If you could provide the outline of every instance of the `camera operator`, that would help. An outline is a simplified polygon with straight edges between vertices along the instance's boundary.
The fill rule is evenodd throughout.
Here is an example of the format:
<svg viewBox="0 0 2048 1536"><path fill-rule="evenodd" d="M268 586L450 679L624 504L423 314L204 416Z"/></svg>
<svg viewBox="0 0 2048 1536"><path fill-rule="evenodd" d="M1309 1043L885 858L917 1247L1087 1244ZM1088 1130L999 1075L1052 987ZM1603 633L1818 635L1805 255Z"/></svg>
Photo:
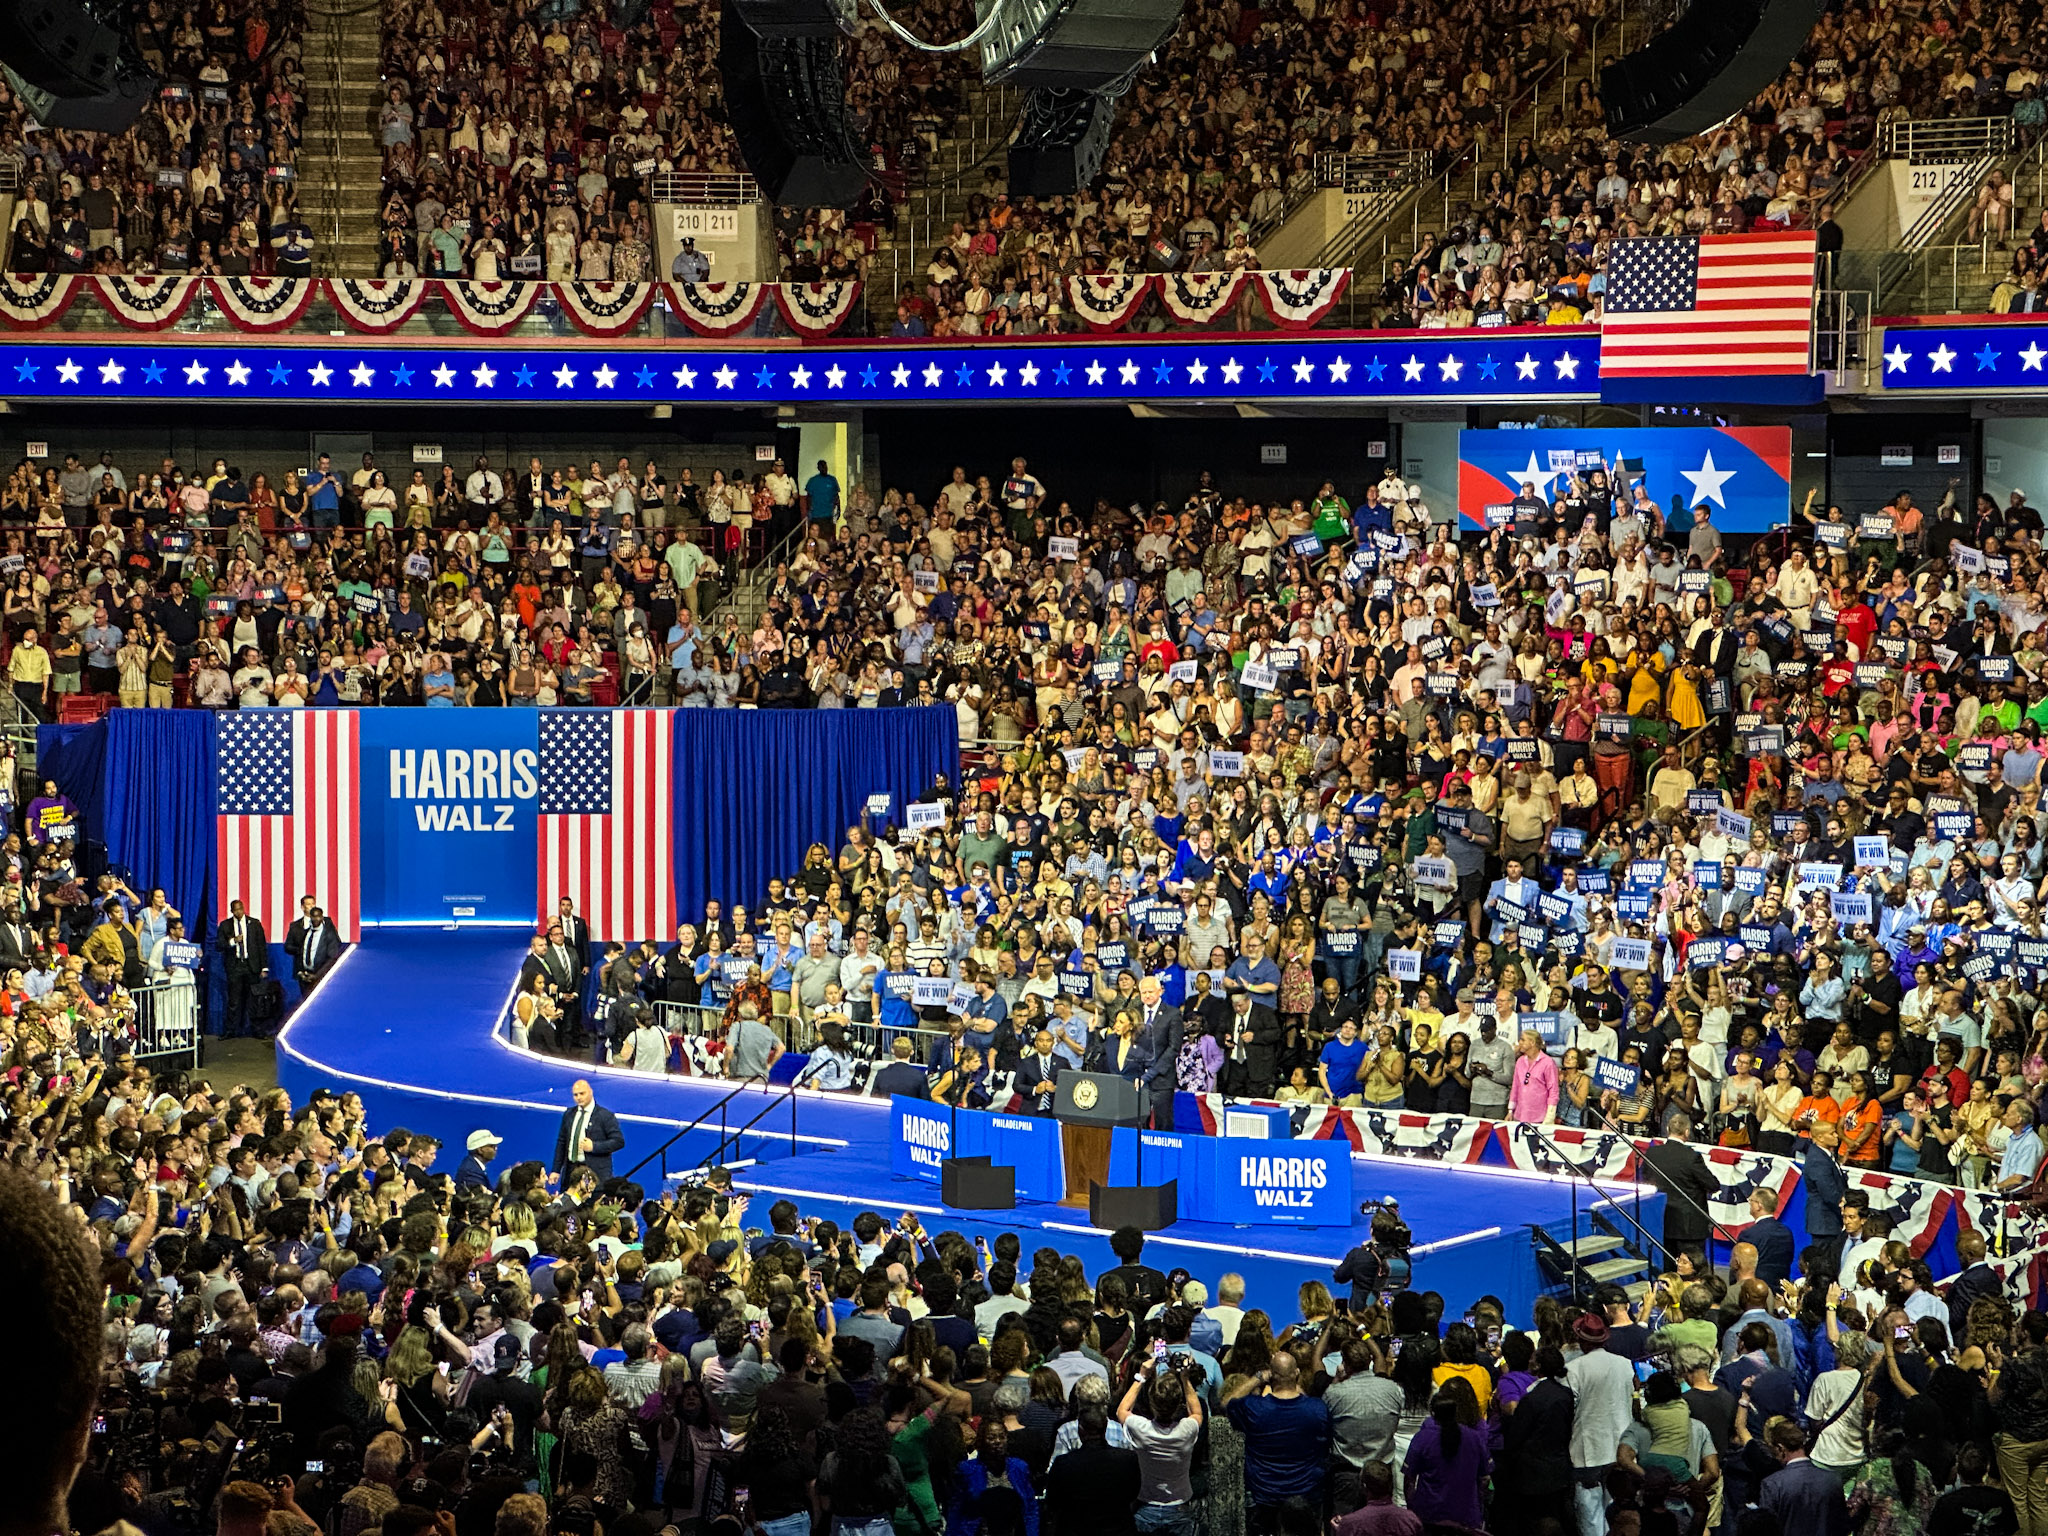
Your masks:
<svg viewBox="0 0 2048 1536"><path fill-rule="evenodd" d="M1333 1272L1335 1282L1351 1284L1349 1307L1354 1314L1362 1311L1383 1294L1407 1289L1412 1276L1411 1250L1413 1235L1391 1200L1376 1208L1371 1219L1371 1238L1367 1243L1353 1247Z"/></svg>

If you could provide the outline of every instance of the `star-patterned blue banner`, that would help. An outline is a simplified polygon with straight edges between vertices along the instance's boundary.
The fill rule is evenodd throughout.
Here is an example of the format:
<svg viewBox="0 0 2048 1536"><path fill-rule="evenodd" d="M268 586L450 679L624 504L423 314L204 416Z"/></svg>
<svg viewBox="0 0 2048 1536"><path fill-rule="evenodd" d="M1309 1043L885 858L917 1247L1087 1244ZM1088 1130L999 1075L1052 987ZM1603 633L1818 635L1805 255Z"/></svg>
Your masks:
<svg viewBox="0 0 2048 1536"><path fill-rule="evenodd" d="M397 344L366 339L291 345L209 338L80 336L0 343L0 396L20 400L219 401L398 403L734 404L1071 402L1092 400L1583 399L1598 396L1598 337L1590 332L1469 332L1439 339L1407 333L1330 338L1265 335L1170 340L1110 336L1049 345L895 344L802 348L682 343L666 347Z"/></svg>
<svg viewBox="0 0 2048 1536"><path fill-rule="evenodd" d="M1887 328L1883 333L1880 376L1885 390L1927 390L1957 392L1996 389L2048 390L2048 325L2015 323L2008 325L1987 325Z"/></svg>

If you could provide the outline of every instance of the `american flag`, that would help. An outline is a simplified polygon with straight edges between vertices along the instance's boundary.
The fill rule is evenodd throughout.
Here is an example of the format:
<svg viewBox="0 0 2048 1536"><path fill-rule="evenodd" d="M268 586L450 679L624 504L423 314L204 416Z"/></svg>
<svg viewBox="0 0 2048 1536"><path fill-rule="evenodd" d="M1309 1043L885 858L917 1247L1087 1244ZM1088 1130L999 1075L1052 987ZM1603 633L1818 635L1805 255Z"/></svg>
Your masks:
<svg viewBox="0 0 2048 1536"><path fill-rule="evenodd" d="M1604 378L1809 374L1817 237L1809 232L1622 239L1611 245L1601 332L1600 374Z"/></svg>
<svg viewBox="0 0 2048 1536"><path fill-rule="evenodd" d="M347 942L360 938L361 886L359 857L358 718L355 711L280 708L243 711L219 715L216 730L217 806L216 828L219 871L219 916L227 916L230 901L241 899L274 941L282 941L303 894L312 896Z"/></svg>
<svg viewBox="0 0 2048 1536"><path fill-rule="evenodd" d="M669 711L649 709L542 710L539 741L539 920L549 921L565 896L589 923L592 940L672 939L677 925L673 872L672 790L673 724Z"/></svg>

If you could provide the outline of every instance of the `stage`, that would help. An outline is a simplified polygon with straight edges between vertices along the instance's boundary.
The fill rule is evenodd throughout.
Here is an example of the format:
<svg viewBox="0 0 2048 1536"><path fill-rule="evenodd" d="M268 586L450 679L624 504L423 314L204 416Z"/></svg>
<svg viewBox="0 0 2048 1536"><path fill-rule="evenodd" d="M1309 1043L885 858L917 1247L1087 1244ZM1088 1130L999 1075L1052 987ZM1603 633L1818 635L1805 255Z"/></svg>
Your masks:
<svg viewBox="0 0 2048 1536"><path fill-rule="evenodd" d="M893 1122L888 1101L769 1086L738 1089L718 1080L655 1076L518 1052L500 1030L527 945L520 932L407 928L373 931L348 952L292 1017L278 1040L278 1079L300 1103L317 1086L361 1093L376 1131L400 1126L437 1135L445 1146L438 1166L452 1170L468 1134L481 1126L504 1138L498 1169L529 1158L549 1162L572 1083L585 1077L619 1118L628 1146L614 1163L622 1175L684 1125L728 1099L722 1118L730 1129L762 1116L728 1154L739 1185L771 1199L787 1196L810 1213L845 1222L860 1210L914 1211L929 1229L955 1228L971 1236L1016 1231L1027 1255L1041 1245L1079 1254L1091 1272L1113 1265L1105 1234L1087 1226L1085 1212L1054 1204L1022 1204L1012 1213L954 1213L941 1206L937 1182L889 1174ZM1414 1234L1414 1288L1439 1291L1453 1317L1484 1293L1500 1297L1511 1320L1526 1320L1543 1283L1532 1225L1560 1238L1594 1231L1586 1184L1496 1165L1457 1166L1405 1158L1356 1154L1351 1167L1358 1200L1395 1198ZM1350 1226L1247 1228L1184 1220L1148 1240L1148 1260L1163 1271L1182 1266L1213 1287L1218 1274L1235 1270L1247 1279L1247 1305L1267 1308L1280 1328L1297 1315L1293 1293L1303 1280L1322 1280L1369 1228L1356 1217ZM635 1176L647 1189L696 1165L720 1143L718 1115ZM1662 1196L1633 1184L1607 1180L1604 1187L1653 1232L1661 1227ZM766 1227L765 1199L748 1223Z"/></svg>

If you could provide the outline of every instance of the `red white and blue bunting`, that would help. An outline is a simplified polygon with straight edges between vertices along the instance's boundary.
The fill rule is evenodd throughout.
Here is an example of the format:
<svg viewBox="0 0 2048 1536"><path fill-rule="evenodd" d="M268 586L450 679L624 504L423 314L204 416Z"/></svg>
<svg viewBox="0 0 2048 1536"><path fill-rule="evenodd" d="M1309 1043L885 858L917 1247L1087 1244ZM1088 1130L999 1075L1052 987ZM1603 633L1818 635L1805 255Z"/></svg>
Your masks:
<svg viewBox="0 0 2048 1536"><path fill-rule="evenodd" d="M1236 301L1244 285L1245 275L1242 271L1198 273L1168 273L1159 278L1159 289L1163 306L1174 320L1186 325L1205 325L1228 313Z"/></svg>
<svg viewBox="0 0 2048 1536"><path fill-rule="evenodd" d="M1266 313L1277 326L1290 329L1312 327L1328 315L1347 290L1351 276L1349 268L1264 272L1252 275Z"/></svg>
<svg viewBox="0 0 2048 1536"><path fill-rule="evenodd" d="M1071 310L1092 330L1105 332L1119 330L1138 309L1152 289L1152 278L1142 274L1122 273L1078 275L1068 278L1068 292Z"/></svg>
<svg viewBox="0 0 2048 1536"><path fill-rule="evenodd" d="M635 327L649 308L656 291L655 283L589 283L573 281L553 286L553 293L563 315L584 334L603 337L620 335Z"/></svg>
<svg viewBox="0 0 2048 1536"><path fill-rule="evenodd" d="M181 318L198 292L201 280L186 276L133 277L121 276L102 276L92 279L102 307L129 329L154 330L168 328Z"/></svg>
<svg viewBox="0 0 2048 1536"><path fill-rule="evenodd" d="M269 276L235 276L210 278L208 292L213 301L241 331L266 332L287 329L300 319L319 290L317 280Z"/></svg>
<svg viewBox="0 0 2048 1536"><path fill-rule="evenodd" d="M1629 1138L1610 1132L1561 1126L1507 1122L1500 1125L1502 1149L1512 1165L1524 1171L1556 1174L1574 1170L1593 1179L1627 1180L1633 1176L1637 1148Z"/></svg>
<svg viewBox="0 0 2048 1536"><path fill-rule="evenodd" d="M769 285L743 282L712 283L676 283L668 285L668 301L671 311L696 335L716 338L738 334L752 325L768 296Z"/></svg>
<svg viewBox="0 0 2048 1536"><path fill-rule="evenodd" d="M426 282L407 279L344 279L325 279L327 296L343 320L355 331L370 334L382 334L394 331L419 312L430 290Z"/></svg>
<svg viewBox="0 0 2048 1536"><path fill-rule="evenodd" d="M774 295L779 313L794 332L807 339L818 339L835 333L860 302L863 285L856 281L785 283L774 285Z"/></svg>
<svg viewBox="0 0 2048 1536"><path fill-rule="evenodd" d="M517 326L531 311L545 289L544 285L525 281L479 282L456 279L436 280L449 313L467 330L476 335L501 335Z"/></svg>
<svg viewBox="0 0 2048 1536"><path fill-rule="evenodd" d="M81 279L75 274L40 274L23 276L0 274L0 322L14 329L30 329L53 324L65 314L81 287Z"/></svg>

